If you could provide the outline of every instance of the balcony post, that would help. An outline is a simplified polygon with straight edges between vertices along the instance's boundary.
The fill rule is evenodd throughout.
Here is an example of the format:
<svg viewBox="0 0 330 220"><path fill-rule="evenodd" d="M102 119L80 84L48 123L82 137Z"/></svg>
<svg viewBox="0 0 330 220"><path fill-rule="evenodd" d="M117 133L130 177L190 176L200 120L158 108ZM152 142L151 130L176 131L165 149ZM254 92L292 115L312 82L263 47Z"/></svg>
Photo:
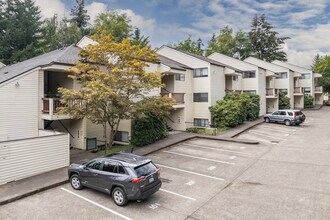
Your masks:
<svg viewBox="0 0 330 220"><path fill-rule="evenodd" d="M54 102L53 98L49 98L49 115L53 115L54 107Z"/></svg>

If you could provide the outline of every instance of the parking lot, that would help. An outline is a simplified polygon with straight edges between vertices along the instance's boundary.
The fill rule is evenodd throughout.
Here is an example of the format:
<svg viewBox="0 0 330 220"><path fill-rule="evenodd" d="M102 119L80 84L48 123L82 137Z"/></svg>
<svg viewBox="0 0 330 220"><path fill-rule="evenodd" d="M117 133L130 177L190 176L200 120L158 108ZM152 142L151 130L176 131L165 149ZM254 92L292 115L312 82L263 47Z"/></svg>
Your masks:
<svg viewBox="0 0 330 220"><path fill-rule="evenodd" d="M237 139L250 139L260 141L259 145L251 145L213 140L199 139L194 139L178 144L148 155L161 169L162 187L159 191L146 200L140 202L132 201L125 207L117 207L108 195L85 188L80 191L74 191L68 183L64 185L0 207L0 219L170 219L330 219L330 143L327 137L327 129L330 124L323 117L330 117L330 112L326 109L319 112L308 112L306 123L302 126L287 126L273 123L269 124L263 123L239 135Z"/></svg>

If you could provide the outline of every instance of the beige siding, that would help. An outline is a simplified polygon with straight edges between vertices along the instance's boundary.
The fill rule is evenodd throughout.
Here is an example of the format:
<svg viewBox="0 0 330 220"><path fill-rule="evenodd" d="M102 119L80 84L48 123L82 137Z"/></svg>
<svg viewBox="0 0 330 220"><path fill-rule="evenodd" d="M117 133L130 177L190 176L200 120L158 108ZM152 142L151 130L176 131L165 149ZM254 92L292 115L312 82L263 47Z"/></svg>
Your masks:
<svg viewBox="0 0 330 220"><path fill-rule="evenodd" d="M215 105L216 101L223 99L223 98L225 95L225 81L224 68L219 66L211 65L211 70L209 73L210 82L207 86L209 87L209 104L210 106ZM211 113L208 110L209 114Z"/></svg>
<svg viewBox="0 0 330 220"><path fill-rule="evenodd" d="M33 137L38 135L38 126L39 128L38 119L39 115L38 84L38 72L39 71L35 70L31 72L15 78L16 79L11 80L0 85L0 140L11 140L20 138L24 138Z"/></svg>
<svg viewBox="0 0 330 220"><path fill-rule="evenodd" d="M17 180L52 170L64 167L69 165L69 138L67 134L61 134L59 135L45 136L34 138L11 141L0 142L0 184L3 184L7 182Z"/></svg>

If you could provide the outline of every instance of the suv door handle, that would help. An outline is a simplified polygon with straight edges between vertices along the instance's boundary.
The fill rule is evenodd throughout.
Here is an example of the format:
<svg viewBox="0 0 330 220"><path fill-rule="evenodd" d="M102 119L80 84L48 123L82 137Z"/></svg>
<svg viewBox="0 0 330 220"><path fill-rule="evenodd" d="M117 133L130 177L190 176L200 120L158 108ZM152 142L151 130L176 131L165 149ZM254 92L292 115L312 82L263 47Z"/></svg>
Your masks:
<svg viewBox="0 0 330 220"><path fill-rule="evenodd" d="M97 176L99 175L96 173L92 175Z"/></svg>

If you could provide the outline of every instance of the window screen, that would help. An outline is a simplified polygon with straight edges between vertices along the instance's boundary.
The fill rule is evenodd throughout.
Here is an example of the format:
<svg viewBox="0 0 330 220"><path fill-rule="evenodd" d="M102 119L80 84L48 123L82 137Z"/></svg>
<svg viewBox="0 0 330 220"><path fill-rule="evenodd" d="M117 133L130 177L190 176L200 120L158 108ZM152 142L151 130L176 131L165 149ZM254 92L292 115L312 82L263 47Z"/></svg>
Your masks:
<svg viewBox="0 0 330 220"><path fill-rule="evenodd" d="M194 93L193 96L193 101L196 102L208 102L208 93Z"/></svg>

